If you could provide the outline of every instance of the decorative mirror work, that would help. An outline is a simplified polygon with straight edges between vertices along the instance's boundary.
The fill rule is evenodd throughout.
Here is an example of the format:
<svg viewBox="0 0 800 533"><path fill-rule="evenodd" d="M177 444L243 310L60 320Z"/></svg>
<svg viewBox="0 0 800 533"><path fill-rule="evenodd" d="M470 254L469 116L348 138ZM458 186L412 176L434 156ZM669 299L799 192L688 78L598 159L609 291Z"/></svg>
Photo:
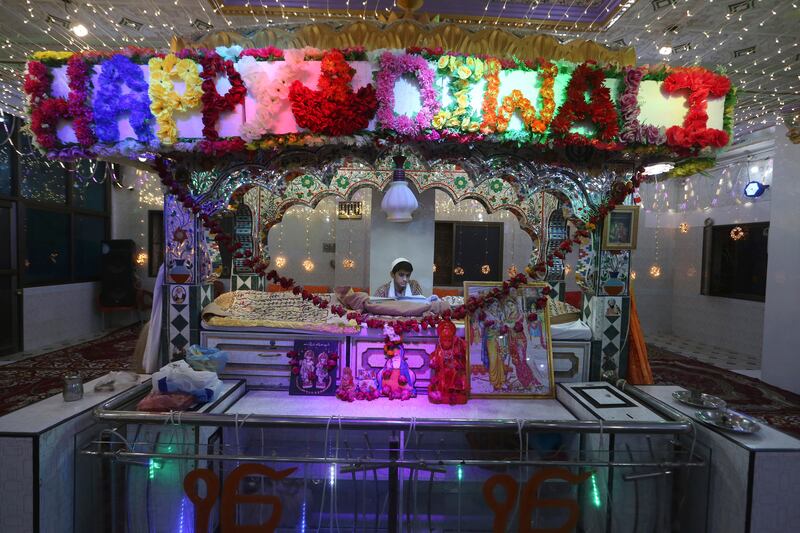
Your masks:
<svg viewBox="0 0 800 533"><path fill-rule="evenodd" d="M627 295L627 288L629 273L629 267L630 251L608 251L604 250L601 255L600 282L601 295L615 296Z"/></svg>
<svg viewBox="0 0 800 533"><path fill-rule="evenodd" d="M172 195L165 197L165 218L167 245L166 255L167 277L169 282L179 284L193 283L194 279L194 262L196 258L194 251L195 220L192 211L180 205Z"/></svg>

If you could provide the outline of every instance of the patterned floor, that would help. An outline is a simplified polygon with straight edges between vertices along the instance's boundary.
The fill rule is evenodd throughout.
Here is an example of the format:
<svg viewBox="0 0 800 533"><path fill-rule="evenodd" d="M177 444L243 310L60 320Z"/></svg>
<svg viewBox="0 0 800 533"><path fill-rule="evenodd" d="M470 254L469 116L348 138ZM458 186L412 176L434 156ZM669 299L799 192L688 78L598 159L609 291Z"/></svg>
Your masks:
<svg viewBox="0 0 800 533"><path fill-rule="evenodd" d="M69 341L56 343L38 348L34 350L28 350L8 355L0 356L0 366L18 362L47 353L53 352L93 341L104 337L111 334L120 328L112 328L89 336L70 339Z"/></svg>
<svg viewBox="0 0 800 533"><path fill-rule="evenodd" d="M648 343L648 354L655 384L672 384L714 395L724 399L729 407L751 415L769 424L775 428L800 438L800 396L767 384L759 380L678 354Z"/></svg>
<svg viewBox="0 0 800 533"><path fill-rule="evenodd" d="M104 375L113 370L129 370L133 366L131 360L141 326L136 324L115 331L97 339L38 355L28 355L19 360L0 365L0 416L58 393L62 390L63 376L69 372L78 372L85 382Z"/></svg>
<svg viewBox="0 0 800 533"><path fill-rule="evenodd" d="M698 360L720 368L731 370L756 370L761 368L761 359L760 355L738 353L722 348L667 334L660 334L656 335L648 335L646 339L648 344L667 350L673 353Z"/></svg>

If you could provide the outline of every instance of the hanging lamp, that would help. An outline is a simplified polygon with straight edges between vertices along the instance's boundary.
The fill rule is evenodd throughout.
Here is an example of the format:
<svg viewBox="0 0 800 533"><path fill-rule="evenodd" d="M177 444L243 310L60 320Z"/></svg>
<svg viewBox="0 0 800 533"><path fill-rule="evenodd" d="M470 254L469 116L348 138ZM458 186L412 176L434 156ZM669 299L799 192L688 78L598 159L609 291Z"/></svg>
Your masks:
<svg viewBox="0 0 800 533"><path fill-rule="evenodd" d="M412 219L412 214L418 207L418 202L414 194L409 187L405 174L404 164L407 158L401 154L392 157L395 165L392 183L384 196L381 205L382 210L386 213L388 221L395 222L410 222Z"/></svg>

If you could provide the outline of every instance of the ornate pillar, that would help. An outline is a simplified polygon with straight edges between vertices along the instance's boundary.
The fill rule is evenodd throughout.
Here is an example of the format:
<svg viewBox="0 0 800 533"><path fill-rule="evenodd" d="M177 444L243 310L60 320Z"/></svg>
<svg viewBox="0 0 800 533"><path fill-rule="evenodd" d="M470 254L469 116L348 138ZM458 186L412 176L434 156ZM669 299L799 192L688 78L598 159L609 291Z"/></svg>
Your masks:
<svg viewBox="0 0 800 533"><path fill-rule="evenodd" d="M184 357L187 347L200 342L200 323L202 309L213 300L213 284L208 281L211 274L211 260L207 247L204 230L200 221L191 211L182 205L171 195L166 195L164 202L165 244L165 279L163 294L162 339L161 364Z"/></svg>

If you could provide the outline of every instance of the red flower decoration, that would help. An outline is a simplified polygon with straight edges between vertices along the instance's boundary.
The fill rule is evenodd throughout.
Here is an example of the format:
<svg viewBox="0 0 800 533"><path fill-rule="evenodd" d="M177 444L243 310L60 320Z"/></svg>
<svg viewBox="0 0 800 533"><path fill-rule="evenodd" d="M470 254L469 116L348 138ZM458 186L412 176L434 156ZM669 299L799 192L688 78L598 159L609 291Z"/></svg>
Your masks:
<svg viewBox="0 0 800 533"><path fill-rule="evenodd" d="M244 102L246 90L240 74L235 69L232 60L224 60L214 52L199 60L203 69L199 76L203 79L202 86L203 94L201 98L203 104L202 119L204 125L203 134L207 140L216 141L219 137L216 126L221 112L233 111L236 106ZM221 73L226 74L231 86L224 96L220 95L216 88L216 78ZM237 151L245 148L242 140L240 147L238 142L227 145L230 151Z"/></svg>
<svg viewBox="0 0 800 533"><path fill-rule="evenodd" d="M609 89L602 84L606 78L604 72L600 69L592 69L587 62L578 66L574 72L567 89L567 100L562 106L556 118L552 121L551 130L555 135L562 137L566 144L591 144L599 148L614 148L614 144L608 144L618 135L619 129L617 112L611 100ZM580 135L570 133L570 129L576 122L589 120L596 125L596 139L589 139ZM586 102L585 95L586 91L590 92L590 103Z"/></svg>
<svg viewBox="0 0 800 533"><path fill-rule="evenodd" d="M313 90L302 84L299 80L295 80L290 87L289 98L292 104L292 112L298 125L313 132L334 136L350 135L367 127L377 108L377 101L374 87L370 84L354 92L350 86L355 71L346 61L341 51L335 49L325 53L322 59L321 74L317 90Z"/></svg>
<svg viewBox="0 0 800 533"><path fill-rule="evenodd" d="M666 130L667 144L674 147L686 149L693 148L703 148L709 146L720 148L726 146L729 140L729 135L725 131L706 127L708 119L707 108L707 100L708 96L718 98L726 95L731 87L730 81L727 77L697 68L687 68L673 72L665 79L662 88L666 93L670 94L683 90L689 90L689 110L684 119L682 126L673 126Z"/></svg>

